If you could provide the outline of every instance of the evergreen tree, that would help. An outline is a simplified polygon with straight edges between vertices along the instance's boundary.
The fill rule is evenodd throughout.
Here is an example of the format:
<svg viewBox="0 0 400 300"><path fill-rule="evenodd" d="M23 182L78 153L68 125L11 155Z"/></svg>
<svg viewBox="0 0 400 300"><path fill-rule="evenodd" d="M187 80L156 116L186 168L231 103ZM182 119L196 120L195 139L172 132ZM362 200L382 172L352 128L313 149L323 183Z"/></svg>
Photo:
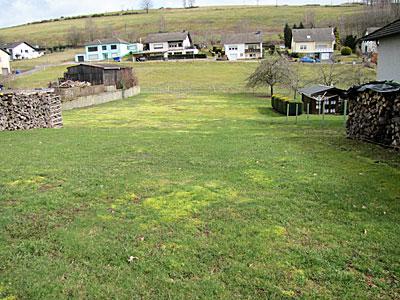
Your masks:
<svg viewBox="0 0 400 300"><path fill-rule="evenodd" d="M286 24L284 28L284 37L285 47L290 49L291 48L292 36L292 30L286 22Z"/></svg>
<svg viewBox="0 0 400 300"><path fill-rule="evenodd" d="M297 25L295 23L293 26L293 29L298 29Z"/></svg>
<svg viewBox="0 0 400 300"><path fill-rule="evenodd" d="M301 21L298 28L300 29L304 29L305 28L302 22Z"/></svg>

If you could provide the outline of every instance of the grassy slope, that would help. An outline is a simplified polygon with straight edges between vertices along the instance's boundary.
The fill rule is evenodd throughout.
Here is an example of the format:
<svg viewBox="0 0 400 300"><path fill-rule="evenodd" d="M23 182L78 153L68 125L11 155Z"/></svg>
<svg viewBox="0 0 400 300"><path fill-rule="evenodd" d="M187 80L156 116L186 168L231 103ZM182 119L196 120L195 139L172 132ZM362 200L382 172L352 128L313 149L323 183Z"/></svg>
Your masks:
<svg viewBox="0 0 400 300"><path fill-rule="evenodd" d="M102 298L130 299L135 298L250 298L399 299L399 203L400 160L398 154L370 145L347 140L344 135L342 118L332 117L322 125L316 118L309 123L303 118L297 126L272 112L266 99L252 96L228 94L144 94L139 97L91 108L65 112L65 129L18 132L0 132L0 271L0 296L14 295L21 299ZM127 262L128 256L136 257L131 265Z"/></svg>
<svg viewBox="0 0 400 300"><path fill-rule="evenodd" d="M182 61L180 62L168 62L130 63L123 63L126 65L132 66L139 77L140 85L144 91L159 92L165 92L169 90L202 91L206 90L212 92L216 91L229 92L242 92L246 90L245 85L245 80L256 68L258 62L237 62L233 63L225 62ZM60 77L66 70L66 66L56 66L34 74L21 77L14 81L11 86L14 88L25 88L46 87L49 81L55 80ZM318 75L320 71L320 65L294 64L298 67L302 85L318 82ZM347 88L352 85L354 78L356 74L354 65L336 65L334 70L339 74L338 78L339 80L338 87ZM372 80L376 79L375 70L365 68L364 71L367 77Z"/></svg>
<svg viewBox="0 0 400 300"><path fill-rule="evenodd" d="M329 21L335 22L339 16L350 14L363 9L359 6L351 7L314 7L304 6L300 7L292 6L279 7L267 6L254 7L248 6L238 6L233 9L229 7L210 7L187 10L180 9L162 10L153 10L148 14L103 17L94 19L100 29L112 25L114 31L121 37L143 37L150 32L158 32L161 14L165 16L166 22L166 30L172 31L189 30L193 32L196 42L212 35L220 36L222 32L236 31L239 23L247 22L247 30L261 30L265 32L267 39L276 39L281 32L285 23L293 24L303 21L304 12L315 12L317 26L324 25ZM72 25L84 29L85 19L79 19L22 26L0 29L0 37L6 41L25 40L47 47L66 43L66 34Z"/></svg>

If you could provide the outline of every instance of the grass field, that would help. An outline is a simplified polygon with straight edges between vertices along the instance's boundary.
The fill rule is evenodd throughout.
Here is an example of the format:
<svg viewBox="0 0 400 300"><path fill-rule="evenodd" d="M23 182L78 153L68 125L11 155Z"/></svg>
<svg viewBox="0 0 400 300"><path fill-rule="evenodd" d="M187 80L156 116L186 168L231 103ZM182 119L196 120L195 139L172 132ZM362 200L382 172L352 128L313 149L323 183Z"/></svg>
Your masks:
<svg viewBox="0 0 400 300"><path fill-rule="evenodd" d="M139 79L141 88L145 91L158 93L171 91L200 92L247 92L250 90L246 88L246 79L256 68L258 63L254 61L242 62L229 62L181 61L179 62L157 62L135 63L124 63L124 65L133 67ZM48 83L61 77L66 70L67 65L61 65L47 68L43 71L20 77L11 83L11 88L30 88L47 87ZM348 65L335 65L335 72L337 74L337 86L343 88L348 88L355 83L356 77L360 75L355 71L358 66ZM320 83L320 65L313 65L296 63L292 65L297 68L301 78L301 86L305 86L313 83ZM370 80L376 80L376 73L374 69L364 68L362 74ZM277 89L281 93L287 93L287 89Z"/></svg>
<svg viewBox="0 0 400 300"><path fill-rule="evenodd" d="M208 39L212 36L219 39L224 32L255 30L262 30L265 34L265 40L276 40L279 34L283 34L283 27L287 21L291 26L295 23L299 24L304 18L306 12L314 13L316 17L316 26L324 26L336 24L339 17L359 12L364 8L360 6L325 7L321 6L284 6L280 7L268 6L239 6L227 7L206 7L188 10L180 9L151 10L149 14L142 13L135 15L122 15L93 18L100 32L110 28L120 37L128 39L144 37L151 32L158 32L160 28L160 17L164 16L167 31L177 31L188 30L192 32L195 42L200 42ZM0 38L6 41L13 42L17 40L26 40L32 43L47 47L67 44L66 38L69 28L75 26L84 30L86 19L78 19L19 26L10 28L0 29Z"/></svg>
<svg viewBox="0 0 400 300"><path fill-rule="evenodd" d="M329 117L324 124L317 117L308 122L303 118L296 125L275 114L266 98L243 94L164 94L143 95L114 103L64 113L65 128L58 130L37 130L22 132L0 132L0 183L0 298L14 296L18 299L44 299L91 298L102 299L163 298L186 299L194 298L325 299L395 299L400 297L399 276L400 158L398 154L375 146L345 139L342 117Z"/></svg>

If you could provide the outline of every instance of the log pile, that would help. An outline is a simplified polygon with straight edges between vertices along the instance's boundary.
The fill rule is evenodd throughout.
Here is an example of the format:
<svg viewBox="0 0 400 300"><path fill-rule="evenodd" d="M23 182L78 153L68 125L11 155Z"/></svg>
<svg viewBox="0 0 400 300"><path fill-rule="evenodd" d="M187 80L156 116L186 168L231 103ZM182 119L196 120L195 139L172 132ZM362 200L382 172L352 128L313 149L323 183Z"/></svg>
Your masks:
<svg viewBox="0 0 400 300"><path fill-rule="evenodd" d="M400 149L400 92L396 92L384 93L371 90L366 90L356 93L350 98L349 105L349 117L347 123L347 133L350 138L368 141Z"/></svg>
<svg viewBox="0 0 400 300"><path fill-rule="evenodd" d="M9 130L25 130L37 128L58 128L62 127L61 101L59 96L51 92L45 91L23 92L16 92L13 91L9 92L0 93L0 131Z"/></svg>

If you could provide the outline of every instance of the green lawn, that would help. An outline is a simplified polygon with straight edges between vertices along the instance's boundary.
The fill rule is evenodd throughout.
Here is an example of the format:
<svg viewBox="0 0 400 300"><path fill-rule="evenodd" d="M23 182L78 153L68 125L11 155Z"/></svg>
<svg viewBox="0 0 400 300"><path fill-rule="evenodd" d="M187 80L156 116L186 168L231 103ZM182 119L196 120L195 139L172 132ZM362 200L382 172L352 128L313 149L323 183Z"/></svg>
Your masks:
<svg viewBox="0 0 400 300"><path fill-rule="evenodd" d="M372 145L345 139L342 117L330 117L323 123L317 116L308 121L302 116L297 125L274 113L268 100L259 96L231 93L172 93L152 94L146 93L137 97L91 108L64 112L65 128L57 130L46 129L21 132L0 132L0 296L21 299L166 299L216 298L223 299L398 299L400 295L399 276L400 158L398 154Z"/></svg>
<svg viewBox="0 0 400 300"><path fill-rule="evenodd" d="M105 31L112 31L122 38L128 39L145 38L148 33L160 31L160 20L163 15L166 31L177 31L188 30L192 32L196 43L212 39L218 41L225 32L249 30L253 31L260 30L264 32L266 40L277 40L283 32L283 27L287 21L291 26L295 23L299 24L304 18L305 13L309 12L315 15L315 25L319 27L336 24L339 17L362 12L363 6L358 5L354 6L337 6L333 7L315 6L246 6L204 7L193 9L155 9L146 14L142 11L135 15L117 15L93 18L101 35ZM0 29L0 37L9 43L18 40L27 40L35 44L39 44L44 47L63 45L67 44L67 32L73 25L84 31L86 18L74 20L67 20L19 26L8 28ZM86 34L85 39L90 39Z"/></svg>

